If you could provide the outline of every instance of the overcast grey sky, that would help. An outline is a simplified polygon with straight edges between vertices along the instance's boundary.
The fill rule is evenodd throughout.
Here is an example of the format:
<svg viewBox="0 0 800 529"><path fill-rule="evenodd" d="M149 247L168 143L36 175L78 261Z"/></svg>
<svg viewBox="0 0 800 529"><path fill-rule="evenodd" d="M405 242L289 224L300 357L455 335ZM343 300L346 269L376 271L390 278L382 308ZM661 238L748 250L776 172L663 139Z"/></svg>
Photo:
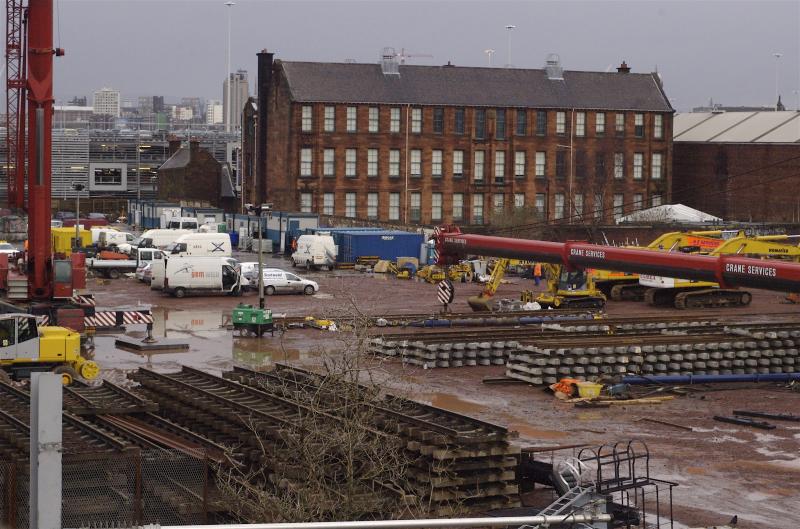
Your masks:
<svg viewBox="0 0 800 529"><path fill-rule="evenodd" d="M710 97L726 105L774 105L776 62L779 68L779 89L788 108L796 108L800 86L800 2L664 1L442 1L303 1L237 0L232 10L232 69L248 69L254 90L256 54L263 47L275 52L277 58L288 60L376 62L382 46L435 56L409 59L408 63L439 65L450 61L459 66L486 66L485 48L495 48L494 66L504 65L507 54L507 23L517 26L512 35L512 63L519 68L541 68L548 53L559 53L565 69L603 71L625 59L635 72L659 70L672 103L681 111L706 103ZM55 0L58 10L56 39L68 54L56 60L55 97L62 101L74 95L87 95L104 86L118 88L126 99L141 95L192 96L221 99L221 84L226 70L227 13L223 0ZM784 54L777 62L772 53Z"/></svg>

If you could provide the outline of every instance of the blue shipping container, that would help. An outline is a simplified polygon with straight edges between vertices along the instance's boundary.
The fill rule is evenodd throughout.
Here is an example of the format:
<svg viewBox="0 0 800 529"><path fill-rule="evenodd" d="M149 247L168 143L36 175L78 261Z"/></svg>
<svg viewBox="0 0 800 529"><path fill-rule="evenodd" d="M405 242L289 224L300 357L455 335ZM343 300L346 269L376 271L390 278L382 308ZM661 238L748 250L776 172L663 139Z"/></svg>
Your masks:
<svg viewBox="0 0 800 529"><path fill-rule="evenodd" d="M344 263L355 263L359 257L374 256L387 260L395 260L399 257L419 257L420 247L424 240L423 234L419 234L399 231L353 231L340 233L341 239L338 245L339 254L338 261Z"/></svg>

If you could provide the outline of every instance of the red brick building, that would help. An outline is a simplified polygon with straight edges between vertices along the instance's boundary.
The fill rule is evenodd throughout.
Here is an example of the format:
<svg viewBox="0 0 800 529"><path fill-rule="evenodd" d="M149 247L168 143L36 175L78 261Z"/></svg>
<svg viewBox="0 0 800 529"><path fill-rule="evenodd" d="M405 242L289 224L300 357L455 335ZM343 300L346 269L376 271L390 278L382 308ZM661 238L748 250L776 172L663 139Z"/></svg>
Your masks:
<svg viewBox="0 0 800 529"><path fill-rule="evenodd" d="M680 114L675 117L674 138L674 174L673 197L675 201L720 217L727 221L770 222L800 222L800 113L791 111L751 111L747 112L704 112Z"/></svg>
<svg viewBox="0 0 800 529"><path fill-rule="evenodd" d="M265 194L276 208L385 221L432 224L438 223L487 224L495 213L520 209L535 217L556 221L590 219L604 220L669 199L672 158L672 109L656 74L635 74L624 64L614 73L563 71L556 60L549 60L546 69L537 70L443 66L401 66L388 57L379 64L292 62L276 60L271 66L268 100Z"/></svg>

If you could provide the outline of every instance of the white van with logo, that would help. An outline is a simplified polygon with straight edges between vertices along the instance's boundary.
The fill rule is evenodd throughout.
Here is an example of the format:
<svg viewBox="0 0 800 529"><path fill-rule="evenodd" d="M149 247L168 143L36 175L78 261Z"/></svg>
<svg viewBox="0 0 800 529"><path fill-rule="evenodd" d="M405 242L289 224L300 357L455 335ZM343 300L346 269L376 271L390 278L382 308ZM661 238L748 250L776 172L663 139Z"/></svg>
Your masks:
<svg viewBox="0 0 800 529"><path fill-rule="evenodd" d="M263 270L264 291L266 295L272 295L282 293L296 293L312 295L319 291L319 287L318 283L300 277L290 272L273 268L267 268ZM258 289L258 279L257 275L251 280L250 289Z"/></svg>
<svg viewBox="0 0 800 529"><path fill-rule="evenodd" d="M230 257L232 253L232 249L230 237L227 233L189 233L179 236L175 242L166 248L167 257L177 256L209 256Z"/></svg>
<svg viewBox="0 0 800 529"><path fill-rule="evenodd" d="M130 254L134 248L142 247L143 248L154 248L163 249L172 244L181 236L192 232L188 230L166 229L151 229L143 232L141 236L128 243L117 244L120 251Z"/></svg>
<svg viewBox="0 0 800 529"><path fill-rule="evenodd" d="M172 230L180 229L196 231L198 228L198 219L193 217L172 217L167 219L166 226L167 229L174 229Z"/></svg>
<svg viewBox="0 0 800 529"><path fill-rule="evenodd" d="M241 278L239 269L226 258L210 257L183 257L177 256L163 261L163 281L162 290L178 298L182 298L189 294L218 294L241 295ZM155 260L151 266L154 272L152 281L155 281L155 267L160 268Z"/></svg>
<svg viewBox="0 0 800 529"><path fill-rule="evenodd" d="M291 256L293 266L305 266L307 269L318 268L332 269L335 264L338 250L331 235L302 235L296 240L297 246L296 250Z"/></svg>

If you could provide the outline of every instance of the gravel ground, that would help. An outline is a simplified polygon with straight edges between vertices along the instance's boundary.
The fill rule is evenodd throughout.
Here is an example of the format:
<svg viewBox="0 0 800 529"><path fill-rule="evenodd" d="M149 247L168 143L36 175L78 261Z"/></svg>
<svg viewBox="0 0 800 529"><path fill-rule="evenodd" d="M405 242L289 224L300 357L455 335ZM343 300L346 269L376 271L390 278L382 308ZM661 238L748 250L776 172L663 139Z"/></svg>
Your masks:
<svg viewBox="0 0 800 529"><path fill-rule="evenodd" d="M715 422L711 418L714 414L729 415L735 408L784 413L799 413L800 392L791 392L773 385L704 392L652 406L626 406L584 411L557 400L540 389L524 385L486 385L482 378L503 376L503 367L494 366L423 370L387 360L368 360L388 387L423 401L503 425L519 432L519 442L524 446L553 446L583 443L594 445L641 440L650 448L650 476L679 483L674 490L675 520L687 525L724 524L735 514L739 516L739 527L762 529L800 527L795 483L800 477L800 423L778 423L778 428L769 432ZM311 330L293 330L280 337L256 339L235 336L223 326L231 309L239 302L259 303L254 293L241 297L189 297L181 300L162 295L133 279L90 280L89 287L101 306L152 305L156 318L155 335L189 342L189 352L143 355L115 349L112 336L98 336L95 356L108 378L120 380L126 372L145 365L168 372L183 364L218 372L238 364L265 368L278 360L310 365L319 361L321 351L341 350L349 338L348 334ZM350 313L354 310L372 314L438 312L435 285L351 271L299 273L320 283L321 291L314 296L288 295L268 297L267 304L274 312L296 316ZM781 293L753 290L754 298L750 307L700 312L704 314L753 314L766 320L778 313L795 313L800 324L800 308L783 303ZM675 314L676 310L650 307L642 303L610 303L606 309L609 315ZM456 298L451 310L468 312L467 297L481 292L478 284L456 284ZM499 289L498 297L516 298L520 290L533 288L532 281L513 278ZM692 431L641 421L645 416L691 427ZM290 268L288 261L270 257L267 266ZM144 328L131 327L128 336L144 336Z"/></svg>

